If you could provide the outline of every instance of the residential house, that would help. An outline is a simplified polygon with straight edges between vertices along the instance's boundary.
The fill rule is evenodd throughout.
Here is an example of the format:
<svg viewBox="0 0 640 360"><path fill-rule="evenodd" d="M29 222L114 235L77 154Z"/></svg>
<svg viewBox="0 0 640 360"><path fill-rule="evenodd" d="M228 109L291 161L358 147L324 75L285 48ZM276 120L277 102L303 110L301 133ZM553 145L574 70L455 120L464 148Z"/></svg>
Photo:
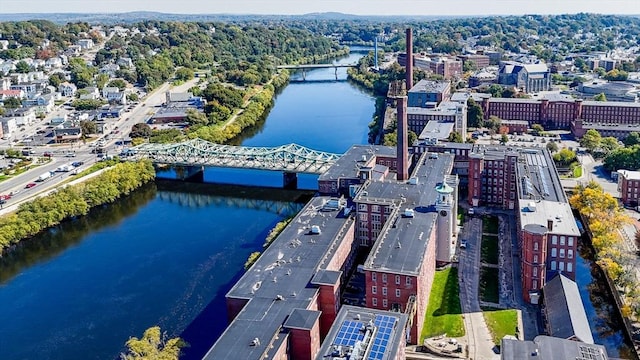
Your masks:
<svg viewBox="0 0 640 360"><path fill-rule="evenodd" d="M61 83L59 86L59 90L61 94L65 97L73 97L77 91L77 89L76 85L71 83L65 82L66 83Z"/></svg>

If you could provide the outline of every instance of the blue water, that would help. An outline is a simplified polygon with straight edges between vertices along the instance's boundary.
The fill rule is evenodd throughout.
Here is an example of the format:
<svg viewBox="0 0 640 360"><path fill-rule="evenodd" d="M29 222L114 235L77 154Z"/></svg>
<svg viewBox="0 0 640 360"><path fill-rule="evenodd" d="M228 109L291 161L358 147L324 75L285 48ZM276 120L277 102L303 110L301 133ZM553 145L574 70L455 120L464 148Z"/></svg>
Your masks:
<svg viewBox="0 0 640 360"><path fill-rule="evenodd" d="M192 346L186 350L187 358L199 358L221 333L227 325L224 295L243 271L243 264L251 252L261 250L264 239L270 229L286 215L272 210L284 207L255 208L260 201L251 198L251 191L228 189L212 195L180 190L157 190L152 186L136 192L126 199L94 211L87 217L69 222L38 237L0 262L0 359L111 359L118 356L130 336L140 337L145 329L158 324L170 336L183 336ZM332 82L292 83L280 93L263 127L253 137L242 141L245 146L276 146L293 142L322 151L343 152L353 144L366 144L369 123L374 110L374 98L344 81ZM280 186L282 181L281 173L273 173L207 169L204 181ZM307 79L331 80L334 76L333 69L309 72ZM302 176L298 181L301 188L314 188L316 176ZM340 61L354 62L361 54ZM217 193L219 185L207 185ZM344 69L339 76L345 78Z"/></svg>

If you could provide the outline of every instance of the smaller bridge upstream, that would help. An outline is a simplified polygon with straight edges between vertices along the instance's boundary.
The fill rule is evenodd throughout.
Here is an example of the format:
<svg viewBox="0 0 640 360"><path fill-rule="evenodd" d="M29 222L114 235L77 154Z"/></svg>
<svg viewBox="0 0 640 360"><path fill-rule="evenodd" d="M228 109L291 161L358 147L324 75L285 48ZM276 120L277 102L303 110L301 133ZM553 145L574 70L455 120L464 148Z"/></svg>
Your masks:
<svg viewBox="0 0 640 360"><path fill-rule="evenodd" d="M308 70L328 68L334 68L334 72L337 81L338 75L338 68L345 68L356 67L359 65L356 63L352 63L348 64L316 64L282 65L277 66L278 69L297 70L302 70L302 76L303 80L306 80L306 71Z"/></svg>
<svg viewBox="0 0 640 360"><path fill-rule="evenodd" d="M253 147L235 146L215 144L201 139L193 139L180 143L164 144L147 143L128 149L132 159L148 158L155 164L163 164L189 168L197 167L200 172L205 166L280 171L285 174L285 185L287 185L287 178L295 178L296 173L322 174L342 156L342 155L317 151L295 144L291 144L274 147Z"/></svg>

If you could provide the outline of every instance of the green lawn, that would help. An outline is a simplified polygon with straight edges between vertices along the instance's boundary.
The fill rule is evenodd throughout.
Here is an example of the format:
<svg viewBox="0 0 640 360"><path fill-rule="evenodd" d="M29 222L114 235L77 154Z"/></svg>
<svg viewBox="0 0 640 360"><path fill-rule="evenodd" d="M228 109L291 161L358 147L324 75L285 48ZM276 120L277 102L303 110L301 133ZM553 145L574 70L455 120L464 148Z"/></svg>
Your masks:
<svg viewBox="0 0 640 360"><path fill-rule="evenodd" d="M482 267L480 271L480 282L479 286L480 298L482 301L495 303L499 303L499 269L493 268Z"/></svg>
<svg viewBox="0 0 640 360"><path fill-rule="evenodd" d="M461 307L459 297L459 289L457 268L450 268L436 272L424 321L424 326L421 335L420 344L426 338L444 334L448 337L459 337L465 334L464 326L461 313Z"/></svg>
<svg viewBox="0 0 640 360"><path fill-rule="evenodd" d="M492 335L494 344L499 345L502 338L506 335L511 335L515 336L517 325L518 327L517 318L517 312L513 309L501 310L488 308L490 309L484 309L483 314L486 323Z"/></svg>
<svg viewBox="0 0 640 360"><path fill-rule="evenodd" d="M578 178L582 176L582 168L579 164L578 166L574 167L573 172L573 178Z"/></svg>
<svg viewBox="0 0 640 360"><path fill-rule="evenodd" d="M498 228L499 224L498 219L496 216L484 216L483 219L483 232L485 233L498 234Z"/></svg>
<svg viewBox="0 0 640 360"><path fill-rule="evenodd" d="M499 251L498 246L498 237L496 236L483 235L481 245L481 261L485 263L498 265L498 255Z"/></svg>

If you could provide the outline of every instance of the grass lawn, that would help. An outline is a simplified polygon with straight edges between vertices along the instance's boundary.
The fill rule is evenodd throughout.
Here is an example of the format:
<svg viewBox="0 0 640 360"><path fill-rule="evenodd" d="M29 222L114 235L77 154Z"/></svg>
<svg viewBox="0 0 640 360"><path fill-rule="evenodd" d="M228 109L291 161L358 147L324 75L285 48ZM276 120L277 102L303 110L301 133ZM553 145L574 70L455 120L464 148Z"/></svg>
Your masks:
<svg viewBox="0 0 640 360"><path fill-rule="evenodd" d="M496 216L484 216L483 219L483 232L485 233L498 234L498 228L499 224L498 219Z"/></svg>
<svg viewBox="0 0 640 360"><path fill-rule="evenodd" d="M578 178L582 176L582 167L579 165L573 169L573 178Z"/></svg>
<svg viewBox="0 0 640 360"><path fill-rule="evenodd" d="M489 264L493 264L497 265L499 256L498 241L498 237L496 236L483 235L481 245L481 261Z"/></svg>
<svg viewBox="0 0 640 360"><path fill-rule="evenodd" d="M506 335L511 335L515 336L517 325L517 312L513 309L502 310L496 309L488 308L483 310L483 315L490 332L491 332L494 344L499 345L502 338Z"/></svg>
<svg viewBox="0 0 640 360"><path fill-rule="evenodd" d="M493 268L482 267L480 271L480 282L479 286L480 298L482 301L495 303L499 303L499 269Z"/></svg>
<svg viewBox="0 0 640 360"><path fill-rule="evenodd" d="M426 338L444 334L449 337L459 337L465 334L459 297L459 289L457 268L450 268L435 272L433 284L431 291L423 328L420 338L420 344Z"/></svg>

